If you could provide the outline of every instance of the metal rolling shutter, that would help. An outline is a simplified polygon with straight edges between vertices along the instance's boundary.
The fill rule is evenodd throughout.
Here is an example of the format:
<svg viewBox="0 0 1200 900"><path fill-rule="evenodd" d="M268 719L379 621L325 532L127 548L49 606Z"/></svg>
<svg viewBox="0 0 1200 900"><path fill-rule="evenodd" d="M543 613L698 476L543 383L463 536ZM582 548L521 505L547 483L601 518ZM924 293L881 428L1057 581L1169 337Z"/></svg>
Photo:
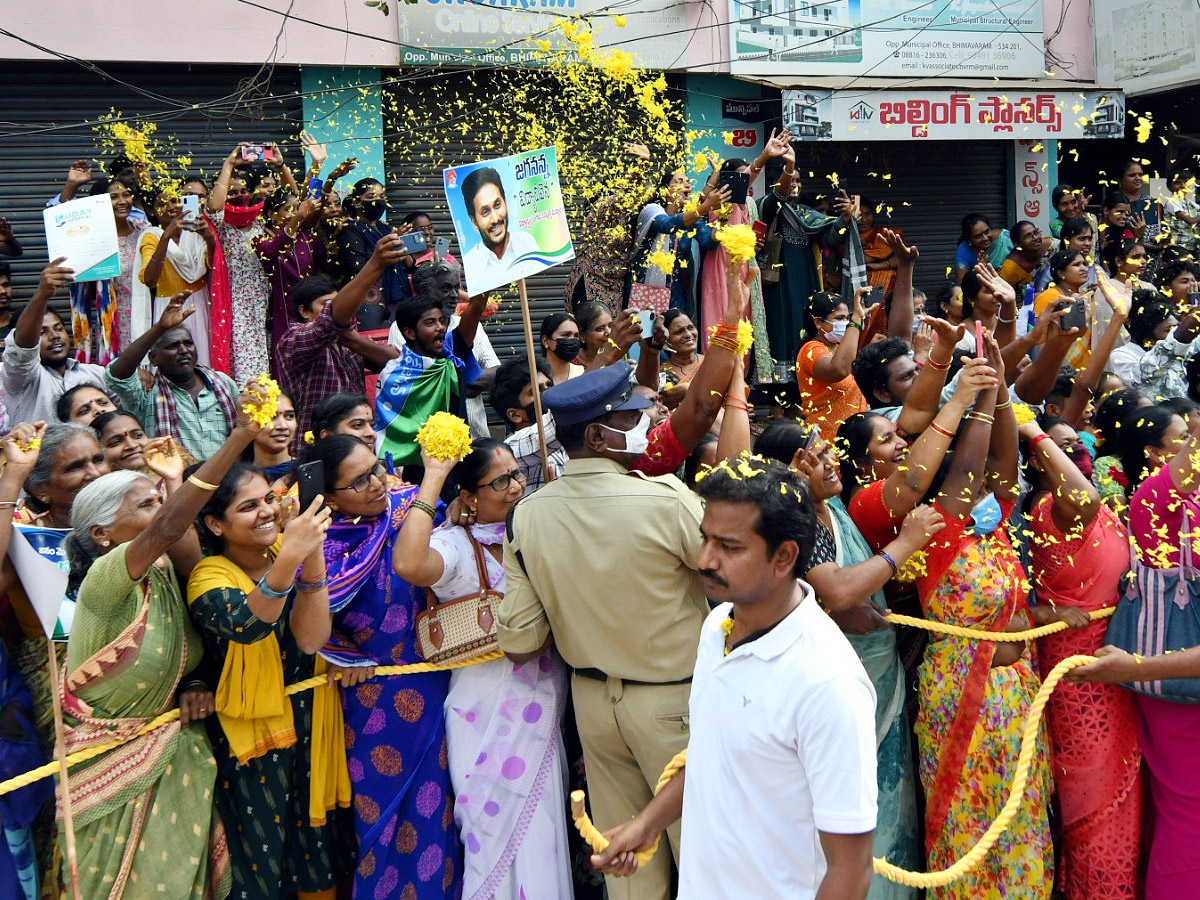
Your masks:
<svg viewBox="0 0 1200 900"><path fill-rule="evenodd" d="M797 145L797 169L804 193L828 188L828 175L835 172L848 193L865 195L878 205L893 207L891 215L876 216L877 226L897 226L920 251L915 274L915 284L932 296L940 288L953 261L964 215L977 212L987 217L996 228L1011 226L1007 209L1008 149L1007 141L935 142L904 141Z"/></svg>
<svg viewBox="0 0 1200 900"><path fill-rule="evenodd" d="M259 94L296 95L268 102L228 104L211 111L191 107L234 95L257 71L256 67L107 63L102 67L113 76L138 87L190 104L181 111L70 64L47 62L1 62L0 76L7 85L0 121L0 215L8 217L25 251L24 257L10 261L14 268L15 300L18 304L30 296L46 260L42 210L46 200L60 190L70 162L81 157L106 162L115 153L98 150L97 136L89 125L78 125L115 109L127 115L148 115L158 124L158 133L177 138L179 153L192 157L191 171L202 171L211 180L237 140L275 141L284 147L291 165L301 165L297 137L302 124L298 69L278 67ZM55 302L64 307L67 301L60 296Z"/></svg>
<svg viewBox="0 0 1200 900"><path fill-rule="evenodd" d="M437 233L451 238L452 255L461 256L447 209L443 187L443 168L496 156L495 150L487 150L469 134L461 136L456 127L453 138L436 142L440 150L434 154L431 143L411 134L398 116L406 109L423 105L431 101L421 93L421 82L407 83L400 80L386 89L395 101L384 103L385 160L387 171L387 191L391 207L390 218L398 222L411 212L424 211L432 217ZM517 292L514 286L506 293L497 313L483 324L501 361L516 353L524 353L524 335ZM564 310L564 291L571 264L563 264L526 280L536 345L541 321L550 313ZM488 72L472 71L446 72L445 82L459 81L458 96L470 96L468 90L487 97Z"/></svg>

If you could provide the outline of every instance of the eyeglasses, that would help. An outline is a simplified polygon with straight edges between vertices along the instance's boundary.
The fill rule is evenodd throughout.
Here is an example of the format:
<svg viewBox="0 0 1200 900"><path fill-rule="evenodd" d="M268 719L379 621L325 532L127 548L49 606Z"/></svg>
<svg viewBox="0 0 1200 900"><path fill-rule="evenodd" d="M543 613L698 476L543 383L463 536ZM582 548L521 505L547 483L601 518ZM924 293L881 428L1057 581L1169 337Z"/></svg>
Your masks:
<svg viewBox="0 0 1200 900"><path fill-rule="evenodd" d="M482 489L484 487L489 487L498 492L503 492L507 491L514 480L523 486L526 481L526 473L522 470L518 469L497 477L491 481L477 486L477 490Z"/></svg>
<svg viewBox="0 0 1200 900"><path fill-rule="evenodd" d="M385 465L380 461L370 470L357 478L350 484L346 486L332 488L333 491L340 491L351 490L357 493L362 493L366 491L370 485L372 479L375 478L382 480L387 471Z"/></svg>

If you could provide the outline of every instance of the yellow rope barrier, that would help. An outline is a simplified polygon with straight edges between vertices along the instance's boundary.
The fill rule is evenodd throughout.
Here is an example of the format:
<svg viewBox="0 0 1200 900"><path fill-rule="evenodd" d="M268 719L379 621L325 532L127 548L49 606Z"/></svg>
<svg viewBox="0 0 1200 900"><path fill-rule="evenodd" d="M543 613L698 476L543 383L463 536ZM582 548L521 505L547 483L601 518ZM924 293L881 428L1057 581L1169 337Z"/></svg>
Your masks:
<svg viewBox="0 0 1200 900"><path fill-rule="evenodd" d="M1095 661L1095 656L1077 655L1063 660L1048 673L1030 707L1024 730L1015 773L1007 801L998 816L977 843L961 858L948 868L935 872L914 872L900 868L880 858L873 858L874 871L893 882L924 889L946 885L963 877L977 866L1007 828L1022 802L1044 706L1062 677L1072 669ZM601 835L583 809L584 793L576 790L571 797L575 823L582 837L599 853L608 847L609 842ZM655 788L656 795L677 771L686 765L686 749L672 759ZM650 859L658 845L657 839L654 846L636 854L640 866Z"/></svg>
<svg viewBox="0 0 1200 900"><path fill-rule="evenodd" d="M379 666L375 669L376 676L402 675L454 669L498 659L504 656L503 651L496 650L455 664L437 665L423 662L405 665ZM55 761L0 782L0 796L59 773L59 763ZM80 750L69 755L66 761L68 769L120 746L128 741L113 741ZM130 741L179 719L179 709L175 708L160 715L142 726ZM327 682L327 675L320 675L286 686L286 694L291 695L318 687Z"/></svg>
<svg viewBox="0 0 1200 900"><path fill-rule="evenodd" d="M1070 627L1066 622L1059 622L1019 632L994 632L963 627L935 621L896 614L889 614L883 617L891 623L913 627L932 632L976 640L999 642L1022 642L1035 639L1066 630ZM1088 613L1090 619L1094 621L1110 617L1115 613L1115 607L1109 607Z"/></svg>
<svg viewBox="0 0 1200 900"><path fill-rule="evenodd" d="M978 865L1010 823L1022 800L1043 708L1055 686L1069 670L1092 661L1095 657L1076 655L1062 661L1047 675L1031 706L1027 719L1017 766L1007 802L989 829L969 852L950 867L939 872L923 873L901 869L882 859L874 859L875 871L892 881L920 888L941 886L961 878ZM1068 629L1068 624L1061 622L1020 632L992 632L889 613L885 618L891 623L974 640L1013 642L1032 640ZM504 657L502 651L497 650L449 666L424 663L376 667L375 676L389 676L455 669ZM584 792L576 791L571 794L573 820L582 837L599 853L609 845L586 813ZM51 762L0 783L0 796L55 774L59 769L58 762ZM124 741L113 741L75 752L66 758L67 767L75 766L120 746ZM686 765L686 748L672 759L660 777L654 791L655 796ZM146 723L129 741L179 719L179 709L173 709ZM286 687L288 696L326 684L327 676L315 676ZM652 858L659 845L657 838L652 847L636 854L640 866ZM1092 621L1111 617L1114 607L1088 613Z"/></svg>

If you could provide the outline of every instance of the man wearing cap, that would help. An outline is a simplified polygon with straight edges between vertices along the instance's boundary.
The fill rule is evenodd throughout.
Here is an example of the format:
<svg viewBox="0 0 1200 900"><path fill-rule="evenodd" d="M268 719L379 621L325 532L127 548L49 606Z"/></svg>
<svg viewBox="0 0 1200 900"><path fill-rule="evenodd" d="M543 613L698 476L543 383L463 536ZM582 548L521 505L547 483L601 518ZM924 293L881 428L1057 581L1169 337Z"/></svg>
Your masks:
<svg viewBox="0 0 1200 900"><path fill-rule="evenodd" d="M544 392L543 403L554 415L558 437L569 457L562 476L519 502L509 518L504 560L509 584L497 618L500 647L514 659L526 660L553 644L573 670L572 689L576 718L584 751L593 818L603 831L629 819L650 800L654 783L669 759L688 743L688 695L700 629L709 610L699 573L701 502L675 476L649 477L628 467L646 451L650 400L633 392L627 365L621 364L587 372ZM610 900L666 900L670 889L670 861L663 852L631 879L608 878ZM669 833L672 850L678 858L678 827Z"/></svg>

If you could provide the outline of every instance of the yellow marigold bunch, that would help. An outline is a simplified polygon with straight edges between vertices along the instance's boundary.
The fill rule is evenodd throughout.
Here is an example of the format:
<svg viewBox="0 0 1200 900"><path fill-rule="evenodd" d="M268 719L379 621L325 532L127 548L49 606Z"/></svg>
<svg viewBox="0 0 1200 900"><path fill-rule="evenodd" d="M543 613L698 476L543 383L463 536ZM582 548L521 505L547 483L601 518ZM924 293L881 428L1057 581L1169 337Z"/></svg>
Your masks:
<svg viewBox="0 0 1200 900"><path fill-rule="evenodd" d="M1014 402L1012 405L1013 414L1018 426L1033 421L1036 417L1036 412L1029 406L1023 403Z"/></svg>
<svg viewBox="0 0 1200 900"><path fill-rule="evenodd" d="M315 443L315 439L314 434L310 429L304 433L303 438L304 443L311 445Z"/></svg>
<svg viewBox="0 0 1200 900"><path fill-rule="evenodd" d="M442 461L461 460L469 453L472 441L469 424L459 417L447 412L437 412L430 416L417 432L416 441L428 455Z"/></svg>
<svg viewBox="0 0 1200 900"><path fill-rule="evenodd" d="M695 153L692 165L693 171L698 172L704 172L709 166L709 158L702 152Z"/></svg>
<svg viewBox="0 0 1200 900"><path fill-rule="evenodd" d="M256 384L262 388L263 399L257 403L247 403L243 408L243 412L256 424L261 428L269 427L277 413L280 390L279 384L264 373L255 381L250 383Z"/></svg>
<svg viewBox="0 0 1200 900"><path fill-rule="evenodd" d="M748 224L721 227L715 234L716 239L726 250L733 264L738 265L747 262L754 257L757 239L753 230Z"/></svg>
<svg viewBox="0 0 1200 900"><path fill-rule="evenodd" d="M734 139L734 133L731 131L723 131L722 135L725 145L733 145Z"/></svg>
<svg viewBox="0 0 1200 900"><path fill-rule="evenodd" d="M923 550L918 550L900 567L894 579L904 582L914 582L919 577L924 576L927 572L927 553Z"/></svg>
<svg viewBox="0 0 1200 900"><path fill-rule="evenodd" d="M739 322L738 327L737 346L738 344L738 355L744 357L750 350L754 341L754 334L751 322L743 319Z"/></svg>
<svg viewBox="0 0 1200 900"><path fill-rule="evenodd" d="M39 450L42 443L42 438L35 438L28 443L21 446L21 450L26 452Z"/></svg>
<svg viewBox="0 0 1200 900"><path fill-rule="evenodd" d="M649 254L647 260L650 265L656 267L664 274L669 276L673 274L676 260L676 255L672 252L664 250L655 250Z"/></svg>
<svg viewBox="0 0 1200 900"><path fill-rule="evenodd" d="M691 213L695 215L699 218L701 217L699 210L699 200L698 196L692 196L684 203L683 210L684 213Z"/></svg>

